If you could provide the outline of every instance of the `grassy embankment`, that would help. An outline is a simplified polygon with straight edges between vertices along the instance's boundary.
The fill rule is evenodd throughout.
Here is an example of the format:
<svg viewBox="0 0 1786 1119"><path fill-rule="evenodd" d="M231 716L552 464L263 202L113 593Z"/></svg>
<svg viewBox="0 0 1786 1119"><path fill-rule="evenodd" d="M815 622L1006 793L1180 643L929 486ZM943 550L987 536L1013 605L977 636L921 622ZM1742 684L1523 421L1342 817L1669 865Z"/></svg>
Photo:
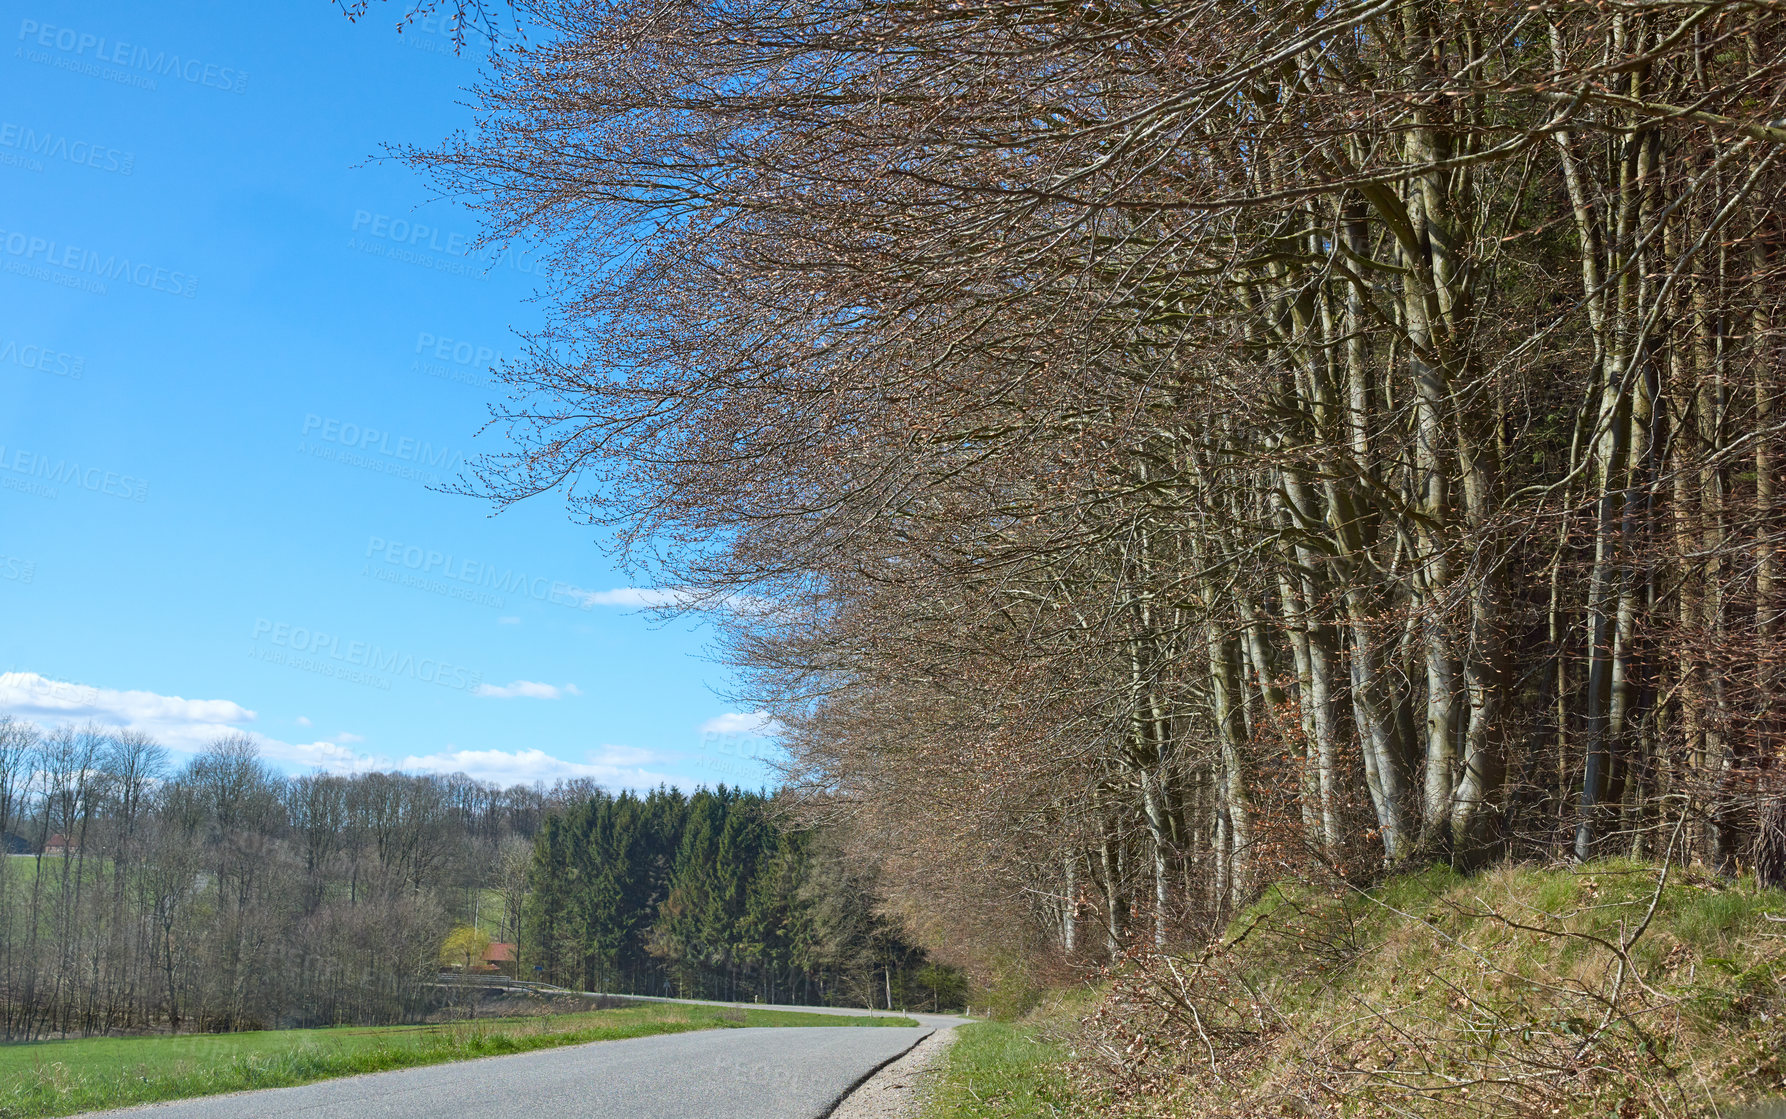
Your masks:
<svg viewBox="0 0 1786 1119"><path fill-rule="evenodd" d="M977 1022L957 1027L957 1040L948 1048L944 1070L926 1104L925 1119L1027 1119L1074 1114L1075 1093L1067 1085L1062 1067L1068 1055L1065 1045L1049 1036L1070 1028L1071 1018L1054 1005L1047 1011L1033 1012L1018 1022Z"/></svg>
<svg viewBox="0 0 1786 1119"><path fill-rule="evenodd" d="M1013 1022L963 1026L928 1112L932 1119L1098 1114L1199 1119L1245 1115L1439 1116L1728 1116L1762 1100L1786 1097L1786 894L1675 869L1661 885L1655 867L1613 860L1580 868L1503 867L1466 880L1441 869L1394 879L1368 894L1326 894L1300 887L1276 889L1232 924L1220 948L1125 968L1104 991L1102 1019L1082 1024L1090 1004L1053 1001Z"/></svg>
<svg viewBox="0 0 1786 1119"><path fill-rule="evenodd" d="M549 1017L495 1019L434 1025L249 1032L232 1034L98 1038L0 1046L0 1119L28 1119L241 1090L295 1085L322 1079L583 1043L714 1028L749 1026L837 1026L916 1025L908 1019L669 1004L648 1004Z"/></svg>

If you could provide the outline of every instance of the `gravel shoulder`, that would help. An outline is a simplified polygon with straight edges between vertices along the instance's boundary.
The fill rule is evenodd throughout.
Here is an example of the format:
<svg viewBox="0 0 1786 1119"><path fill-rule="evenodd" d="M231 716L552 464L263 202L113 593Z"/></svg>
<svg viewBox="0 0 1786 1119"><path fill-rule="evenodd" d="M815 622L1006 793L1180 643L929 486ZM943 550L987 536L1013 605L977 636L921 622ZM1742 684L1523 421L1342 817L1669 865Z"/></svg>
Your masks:
<svg viewBox="0 0 1786 1119"><path fill-rule="evenodd" d="M829 1119L912 1119L920 1113L940 1072L946 1051L956 1038L954 1028L938 1028L906 1053L882 1067L845 1098L830 1114Z"/></svg>

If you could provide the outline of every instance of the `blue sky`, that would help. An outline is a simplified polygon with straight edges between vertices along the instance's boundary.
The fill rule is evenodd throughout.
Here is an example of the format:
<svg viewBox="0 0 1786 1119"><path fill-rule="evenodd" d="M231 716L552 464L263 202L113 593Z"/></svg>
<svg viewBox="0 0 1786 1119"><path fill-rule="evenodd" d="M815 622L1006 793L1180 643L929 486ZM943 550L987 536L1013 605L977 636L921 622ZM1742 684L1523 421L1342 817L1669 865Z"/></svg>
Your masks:
<svg viewBox="0 0 1786 1119"><path fill-rule="evenodd" d="M485 369L542 319L531 259L515 253L491 267L464 254L476 224L407 169L373 159L385 142L430 143L471 122L462 89L476 77L478 52L459 56L434 20L396 33L397 9L382 5L356 24L323 0L278 5L51 3L9 5L0 88L0 576L0 709L44 723L91 718L143 728L186 753L232 728L252 732L282 768L461 770L501 783L590 774L613 785L767 782L759 718L723 702L725 670L702 657L705 634L685 623L656 624L637 609L653 595L630 584L552 495L494 518L485 504L429 490L494 441L475 435L494 391Z"/></svg>

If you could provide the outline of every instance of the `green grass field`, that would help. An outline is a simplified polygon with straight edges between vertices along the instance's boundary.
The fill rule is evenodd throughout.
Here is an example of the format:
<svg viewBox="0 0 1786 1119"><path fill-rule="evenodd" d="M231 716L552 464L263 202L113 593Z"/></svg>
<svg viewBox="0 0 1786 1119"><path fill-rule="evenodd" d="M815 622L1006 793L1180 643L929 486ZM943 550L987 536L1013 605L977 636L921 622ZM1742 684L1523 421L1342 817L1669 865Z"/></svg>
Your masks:
<svg viewBox="0 0 1786 1119"><path fill-rule="evenodd" d="M0 1046L0 1119L28 1119L241 1090L294 1085L329 1078L589 1042L725 1027L815 1025L845 1027L917 1024L907 1018L843 1016L743 1008L652 1004L549 1017L494 1019L437 1025L271 1031L230 1034L100 1038Z"/></svg>

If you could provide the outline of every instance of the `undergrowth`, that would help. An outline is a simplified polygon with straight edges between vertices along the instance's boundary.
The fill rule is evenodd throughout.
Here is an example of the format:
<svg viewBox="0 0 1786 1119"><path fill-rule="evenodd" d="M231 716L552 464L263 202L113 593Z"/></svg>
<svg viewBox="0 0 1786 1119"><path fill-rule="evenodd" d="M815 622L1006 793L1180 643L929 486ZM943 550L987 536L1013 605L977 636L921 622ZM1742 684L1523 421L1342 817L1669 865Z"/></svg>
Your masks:
<svg viewBox="0 0 1786 1119"><path fill-rule="evenodd" d="M1275 887L1204 951L1139 957L1121 968L1102 1005L1086 1019L1068 1066L1082 1094L1106 1093L1098 1110L1108 1115L1206 1118L1246 1116L1681 1117L1729 1114L1728 1107L1786 1093L1786 895L1685 870L1611 861L1566 870L1509 865L1466 880L1442 868L1398 878L1370 891Z"/></svg>

